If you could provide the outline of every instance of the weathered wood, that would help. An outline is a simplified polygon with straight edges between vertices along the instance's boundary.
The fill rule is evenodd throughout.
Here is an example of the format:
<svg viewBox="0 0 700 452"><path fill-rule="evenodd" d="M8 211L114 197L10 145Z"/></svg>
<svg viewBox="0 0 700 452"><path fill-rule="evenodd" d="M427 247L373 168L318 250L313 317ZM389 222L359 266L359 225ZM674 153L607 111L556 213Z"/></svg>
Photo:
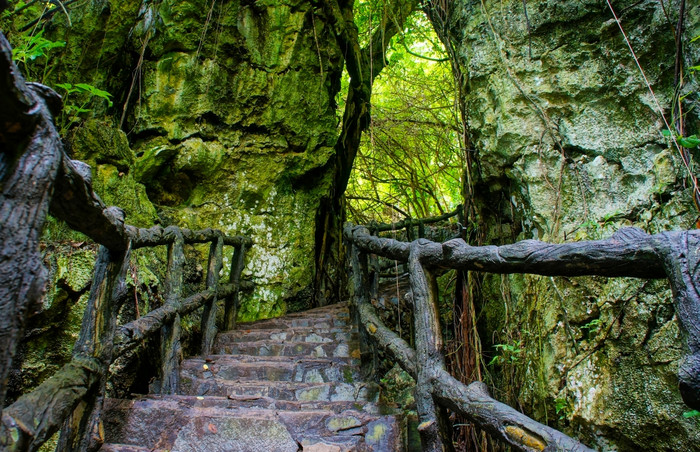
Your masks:
<svg viewBox="0 0 700 452"><path fill-rule="evenodd" d="M371 253L379 255L388 258L401 261L407 261L409 256L409 243L403 242L393 239L385 238L381 238L369 235L367 228L360 226L355 226L349 223L344 226L344 237L349 241L356 245L362 252Z"/></svg>
<svg viewBox="0 0 700 452"><path fill-rule="evenodd" d="M80 161L64 158L56 182L56 190L51 202L51 214L64 221L73 229L83 233L95 241L114 251L126 250L131 235L138 229L125 226L125 212L117 207L107 207L92 189L91 169L88 165Z"/></svg>
<svg viewBox="0 0 700 452"><path fill-rule="evenodd" d="M114 358L122 355L126 352L133 349L144 342L147 337L159 331L163 325L173 320L176 315L184 316L193 312L217 297L223 297L228 296L232 293L234 289L232 285L227 284L219 287L217 291L211 290L206 290L193 295L183 300L179 308L165 305L146 314L138 319L118 327L116 332L114 341L115 347L114 354ZM241 284L242 287L248 286Z"/></svg>
<svg viewBox="0 0 700 452"><path fill-rule="evenodd" d="M0 437L0 450L9 452L22 451L34 451L54 434L61 426L63 422L75 409L83 398L99 384L99 376L101 369L101 364L96 360L92 360L73 358L73 360L65 365L56 373L31 392L22 396L10 406L4 409L2 421L3 431Z"/></svg>
<svg viewBox="0 0 700 452"><path fill-rule="evenodd" d="M353 296L351 306L351 312L357 325L360 336L360 353L362 372L365 377L373 376L377 369L378 365L378 358L373 342L369 340L369 333L366 328L371 327L359 321L360 318L359 309L370 302L370 280L369 275L367 254L358 251L351 244L351 261L353 272Z"/></svg>
<svg viewBox="0 0 700 452"><path fill-rule="evenodd" d="M583 452L589 452L593 450L558 431L535 421L507 405L497 401L490 396L483 382L476 381L467 386L453 377L445 370L441 370L432 383L432 391L441 404L462 415L494 437L499 438L518 450L530 452L549 450Z"/></svg>
<svg viewBox="0 0 700 452"><path fill-rule="evenodd" d="M376 254L371 254L369 257L369 270L370 268L369 284L370 292L369 290L370 299L377 299L379 295L379 288L380 266L378 258Z"/></svg>
<svg viewBox="0 0 700 452"><path fill-rule="evenodd" d="M121 335L121 351L131 347L162 326L164 321L171 321L172 331L164 332L164 353L171 368L179 355L178 315L190 313L208 302L215 302L217 296L229 296L233 291L230 285L217 290L218 276L206 291L179 302L180 294L176 289L182 282L182 244L215 241L217 245L217 276L221 265L221 248L224 244L241 247L253 244L249 238L224 236L220 231L209 229L198 231L174 228L139 229L125 224L125 213L117 207L107 207L93 191L90 166L66 157L52 118L62 109L61 98L54 91L42 85L25 82L13 62L11 48L0 32L0 183L0 348L0 400L4 399L8 372L27 316L37 305L43 293L46 276L38 250L38 240L48 212L103 245L98 258L90 298L72 361L34 391L21 397L4 411L0 428L0 449L5 450L35 450L67 420L59 446L60 450L97 450L102 442L99 417L109 365L112 360L117 307L126 292L124 279L131 243L138 247L172 243L181 264L171 264L166 307L138 323L126 326ZM163 379L170 388L178 386L169 377ZM240 282L234 290L249 286ZM173 376L173 368L161 373Z"/></svg>
<svg viewBox="0 0 700 452"><path fill-rule="evenodd" d="M559 244L551 244L533 240L525 240L511 245L495 246L469 246L461 239L453 239L441 245L436 244L430 253L426 253L424 263L431 265L497 273L526 273L550 276L567 276L596 275L612 277L666 278L661 258L650 235L637 228L623 228L614 234L610 239ZM673 233L661 233L656 236L668 235Z"/></svg>
<svg viewBox="0 0 700 452"><path fill-rule="evenodd" d="M160 386L157 391L161 394L176 394L179 386L179 367L182 355L180 339L181 327L180 316L176 313L172 321L165 323L161 329L160 346L161 351L159 376ZM184 251L184 240L179 229L171 229L171 233L175 236L175 240L168 247L168 254L167 277L165 284L166 292L166 305L171 306L176 312L180 309L185 258Z"/></svg>
<svg viewBox="0 0 700 452"><path fill-rule="evenodd" d="M412 349L408 343L387 327L383 323L370 303L366 302L358 302L357 307L360 319L359 323L379 345L383 349L388 350L394 360L400 364L403 369L415 379L417 378L416 370L417 366L416 352Z"/></svg>
<svg viewBox="0 0 700 452"><path fill-rule="evenodd" d="M62 441L61 450L92 450L96 446L88 435L79 436L78 431L92 432L98 424L99 403L103 393L107 369L111 360L111 336L114 331L116 308L113 302L115 292L119 291L119 281L124 278L128 253L119 253L112 259L109 251L103 247L98 257L93 285L79 339L74 349L72 361L33 391L21 397L4 411L3 422L10 435L2 439L5 450L35 451L62 426L65 420L74 412L73 422L69 422L71 435Z"/></svg>
<svg viewBox="0 0 700 452"><path fill-rule="evenodd" d="M420 239L411 243L409 259L409 275L413 297L416 351L418 363L415 395L420 424L418 428L423 451L438 452L451 450L451 437L442 437L446 429L441 425L436 404L433 398L432 389L432 383L439 371L445 369L444 359L442 353L443 345L436 296L437 292L435 276L424 268L421 262L422 253L430 242L424 239Z"/></svg>
<svg viewBox="0 0 700 452"><path fill-rule="evenodd" d="M98 381L92 390L82 397L79 404L64 424L59 442L59 450L69 452L93 451L99 449L104 439L99 436L102 404L109 367L112 361L113 349L113 342L116 326L117 307L114 300L120 287L120 282L124 281L129 262L130 249L127 245L127 250L114 252L102 245L97 257L91 290L78 339L73 350L73 356L77 359L95 359L100 364L99 372L95 377Z"/></svg>
<svg viewBox="0 0 700 452"><path fill-rule="evenodd" d="M679 384L684 402L693 409L700 409L700 257L700 230L663 232L652 236L637 228L623 228L616 232L610 239L560 244L550 244L533 240L526 240L511 245L495 246L469 246L461 239L453 239L442 244L434 243L426 244L420 261L427 266L500 273L528 273L549 276L571 276L594 275L611 277L668 278L674 295L674 303L681 329L685 337L688 350L679 371ZM362 250L398 260L405 256L408 245L394 240L369 236L366 229L347 225L345 229L345 236Z"/></svg>
<svg viewBox="0 0 700 452"><path fill-rule="evenodd" d="M25 84L12 60L11 48L4 36L0 33L0 242L0 328L0 401L5 398L8 373L11 367L18 341L22 337L26 316L38 310L47 276L39 251L39 239L47 214L51 195L63 152L60 138L51 123L52 115L49 108L60 102L60 97L48 88L33 84Z"/></svg>
<svg viewBox="0 0 700 452"><path fill-rule="evenodd" d="M205 303L202 318L201 328L202 332L202 356L210 355L217 330L216 325L217 305L217 296ZM216 240L210 246L206 284L208 289L216 292L219 282L219 274L222 268L223 256L223 236L218 236Z"/></svg>
<svg viewBox="0 0 700 452"><path fill-rule="evenodd" d="M235 329L239 296L240 277L245 264L246 245L243 243L235 247L234 253L232 257L229 280L229 284L233 286L234 290L232 294L225 298L224 313L224 330L231 330Z"/></svg>
<svg viewBox="0 0 700 452"><path fill-rule="evenodd" d="M682 360L679 370L679 387L684 403L695 410L700 410L700 230L672 232L653 236L652 241L662 258L664 268L669 279L673 295L676 314L682 330L686 337L688 352Z"/></svg>
<svg viewBox="0 0 700 452"><path fill-rule="evenodd" d="M418 226L419 230L419 234L421 234L421 230L424 229L424 225L438 223L459 215L463 208L462 206L458 206L454 211L446 213L440 216L417 219L407 218L398 222L388 223L376 223L371 225L373 229L379 232L391 231Z"/></svg>
<svg viewBox="0 0 700 452"><path fill-rule="evenodd" d="M481 382L475 382L468 386L454 379L444 368L438 371L430 387L431 392L438 401L466 418L495 437L505 441L517 450L526 451L551 450L584 452L592 450L579 442L547 426L534 421L516 410L490 397ZM365 301L358 305L361 325L365 325L367 330L382 349L386 350L401 367L415 379L418 378L417 354L406 341L384 325L372 306Z"/></svg>
<svg viewBox="0 0 700 452"><path fill-rule="evenodd" d="M253 243L249 237L237 236L227 236L218 230L209 228L194 231L186 228L179 228L185 244L212 242L223 235L224 245L237 247L243 245L249 248ZM167 245L174 242L175 238L167 229L160 226L155 226L147 229L129 227L129 233L132 238L132 249L162 245Z"/></svg>

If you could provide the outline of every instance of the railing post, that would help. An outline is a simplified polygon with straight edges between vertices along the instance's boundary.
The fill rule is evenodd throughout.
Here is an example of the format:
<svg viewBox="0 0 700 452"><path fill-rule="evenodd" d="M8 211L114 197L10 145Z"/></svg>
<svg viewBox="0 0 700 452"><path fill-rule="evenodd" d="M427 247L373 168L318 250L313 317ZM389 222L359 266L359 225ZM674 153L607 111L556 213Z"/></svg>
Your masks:
<svg viewBox="0 0 700 452"><path fill-rule="evenodd" d="M202 340L202 355L210 355L216 333L217 296L214 296L211 301L206 304L205 303L201 326L203 339ZM223 236L219 235L211 244L210 248L206 283L207 289L215 291L218 289L219 273L222 267L223 251L223 245L224 243Z"/></svg>
<svg viewBox="0 0 700 452"><path fill-rule="evenodd" d="M354 294L353 298L355 305L353 311L354 320L360 335L360 356L363 373L366 378L372 375L376 369L376 354L374 348L374 343L370 340L370 336L366 330L366 326L360 323L359 306L363 304L370 304L370 280L367 255L358 249L356 245L350 243L350 254L352 261Z"/></svg>
<svg viewBox="0 0 700 452"><path fill-rule="evenodd" d="M233 292L230 296L226 298L224 314L224 330L231 330L235 329L236 320L239 297L240 277L244 267L246 248L245 243L242 243L236 247L232 259L229 282L233 287Z"/></svg>
<svg viewBox="0 0 700 452"><path fill-rule="evenodd" d="M414 236L413 231L412 222L410 217L407 217L405 220L406 238L408 242L410 242L414 240Z"/></svg>
<svg viewBox="0 0 700 452"><path fill-rule="evenodd" d="M95 266L95 271L87 307L82 323L80 334L73 351L73 360L97 363L98 371L94 377L98 379L92 390L79 404L65 422L62 429L57 450L72 452L96 451L104 441L103 430L100 418L108 371L112 360L113 339L116 328L116 315L118 310L115 301L117 293L124 282L130 255L130 245L125 251L115 252L101 245ZM40 445L48 438L33 438Z"/></svg>
<svg viewBox="0 0 700 452"><path fill-rule="evenodd" d="M164 324L161 330L160 357L161 361L159 370L160 384L157 392L161 394L176 394L179 386L179 367L181 356L181 345L180 341L181 327L180 315L176 314L172 322ZM183 270L185 261L184 250L184 241L180 229L170 227L165 230L174 236L174 240L168 246L168 260L165 286L166 294L166 305L178 310L181 303L183 276Z"/></svg>
<svg viewBox="0 0 700 452"><path fill-rule="evenodd" d="M432 395L433 382L438 376L439 372L445 368L444 359L442 353L443 342L440 331L439 314L437 306L437 285L435 275L424 268L421 262L422 254L430 242L424 239L420 239L410 244L409 265L409 274L414 306L415 337L417 357L417 372L416 401L420 422L418 429L420 434L423 451L430 452L440 452L452 450L450 438L445 433L442 416Z"/></svg>

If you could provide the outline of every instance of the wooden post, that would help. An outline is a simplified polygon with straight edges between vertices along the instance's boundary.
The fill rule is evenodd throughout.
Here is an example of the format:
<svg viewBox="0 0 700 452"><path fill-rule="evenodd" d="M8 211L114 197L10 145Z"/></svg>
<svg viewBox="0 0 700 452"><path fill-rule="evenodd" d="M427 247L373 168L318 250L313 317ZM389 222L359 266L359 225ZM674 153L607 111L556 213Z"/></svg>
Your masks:
<svg viewBox="0 0 700 452"><path fill-rule="evenodd" d="M99 449L104 441L103 430L100 418L108 371L112 360L113 339L116 328L117 305L114 301L116 292L124 281L130 257L130 246L126 251L114 252L101 245L96 263L92 286L78 341L76 342L73 352L73 360L97 360L100 366L99 373L92 377L98 379L94 390L87 394L63 425L57 450L72 452L94 451ZM47 438L36 437L34 441L41 445Z"/></svg>
<svg viewBox="0 0 700 452"><path fill-rule="evenodd" d="M378 299L379 287L380 268L378 256L375 254L371 254L369 257L368 279L369 285L369 300L374 300Z"/></svg>
<svg viewBox="0 0 700 452"><path fill-rule="evenodd" d="M418 428L424 452L441 452L451 450L451 438L443 438L444 430L441 425L440 414L432 394L433 381L438 377L440 371L445 369L444 359L442 353L443 342L440 332L439 315L437 305L437 285L435 276L424 268L420 261L423 245L431 242L424 239L419 239L411 243L409 258L409 273L414 305L415 336L418 367L417 371L416 400L420 423Z"/></svg>
<svg viewBox="0 0 700 452"><path fill-rule="evenodd" d="M180 341L181 325L180 315L176 314L173 320L163 325L161 329L160 357L161 359L159 373L160 385L157 391L161 394L176 394L179 386L179 366L181 358L181 345ZM185 259L184 252L184 242L181 232L176 228L167 228L174 237L174 241L168 245L168 265L165 284L166 294L166 306L170 306L177 310L181 305L183 271Z"/></svg>
<svg viewBox="0 0 700 452"><path fill-rule="evenodd" d="M240 278L244 265L245 261L246 245L243 243L236 247L232 258L229 281L234 287L234 291L230 296L226 298L224 314L224 330L231 330L235 329L236 320L239 298Z"/></svg>
<svg viewBox="0 0 700 452"><path fill-rule="evenodd" d="M22 339L26 316L40 307L47 275L39 248L39 240L48 211L55 180L63 154L61 140L51 122L51 115L46 103L60 105L60 97L50 89L39 85L25 83L12 59L12 50L4 35L0 35L0 126L0 401L4 401L9 373L18 343Z"/></svg>
<svg viewBox="0 0 700 452"><path fill-rule="evenodd" d="M216 325L217 303L217 298L215 295L204 307L201 326L203 339L202 340L202 353L204 356L211 354L213 344L217 330ZM207 276L207 289L216 291L218 287L219 277L219 273L222 267L223 251L223 236L218 236L211 244L209 254L209 258Z"/></svg>
<svg viewBox="0 0 700 452"><path fill-rule="evenodd" d="M370 277L368 267L368 259L366 254L358 249L357 245L351 244L351 253L353 276L354 295L353 300L355 305L353 311L354 320L358 328L358 332L360 336L360 357L363 376L368 377L373 375L377 367L375 348L374 344L370 339L370 335L366 328L368 327L360 322L360 307L364 304L370 304Z"/></svg>

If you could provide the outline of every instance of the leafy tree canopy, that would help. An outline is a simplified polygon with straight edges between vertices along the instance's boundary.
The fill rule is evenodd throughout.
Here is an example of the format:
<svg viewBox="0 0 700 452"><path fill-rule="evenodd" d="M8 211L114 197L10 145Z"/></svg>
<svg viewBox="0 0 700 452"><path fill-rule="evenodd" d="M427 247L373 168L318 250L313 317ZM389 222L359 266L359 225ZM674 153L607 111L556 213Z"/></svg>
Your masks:
<svg viewBox="0 0 700 452"><path fill-rule="evenodd" d="M415 218L441 214L451 210L461 200L461 173L465 163L459 137L459 112L455 104L455 90L446 51L422 12L416 12L407 19L406 26L390 41L387 53L388 65L374 81L372 99L372 121L362 140L355 163L347 192L349 216L352 221L363 224L371 220L383 221L411 216ZM392 20L384 15L382 3L362 0L356 3L356 22L360 30L360 39L367 39L382 20Z"/></svg>

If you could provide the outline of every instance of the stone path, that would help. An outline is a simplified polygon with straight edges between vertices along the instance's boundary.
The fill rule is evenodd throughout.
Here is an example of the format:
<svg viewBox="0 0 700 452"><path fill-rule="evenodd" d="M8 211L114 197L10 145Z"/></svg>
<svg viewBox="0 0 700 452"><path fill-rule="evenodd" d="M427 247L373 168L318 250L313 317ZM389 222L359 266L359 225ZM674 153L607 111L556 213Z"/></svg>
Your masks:
<svg viewBox="0 0 700 452"><path fill-rule="evenodd" d="M347 304L337 304L280 318L239 325L238 330L219 334L215 344L215 355L185 360L182 365L179 396L147 396L134 400L106 399L104 422L106 444L100 449L105 452L167 451L228 452L288 452L403 451L404 447L400 417L382 414L376 402L378 391L376 385L362 381L359 369L359 347L357 334L350 325Z"/></svg>

